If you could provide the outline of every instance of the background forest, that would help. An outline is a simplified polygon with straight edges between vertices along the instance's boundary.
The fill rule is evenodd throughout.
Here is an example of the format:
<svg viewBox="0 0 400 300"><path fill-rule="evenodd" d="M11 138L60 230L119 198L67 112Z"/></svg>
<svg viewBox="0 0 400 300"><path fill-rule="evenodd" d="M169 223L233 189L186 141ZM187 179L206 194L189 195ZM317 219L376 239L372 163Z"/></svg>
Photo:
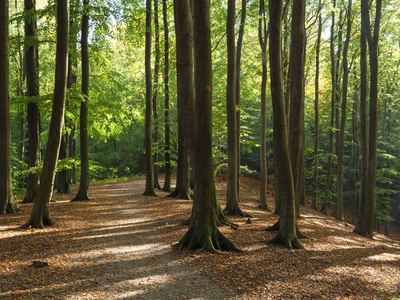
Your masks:
<svg viewBox="0 0 400 300"><path fill-rule="evenodd" d="M127 0L119 1L91 1L89 5L89 94L85 95L81 88L82 77L81 42L82 14L87 7L78 1L72 0L70 4L70 69L64 130L55 188L60 192L69 192L69 184L77 183L80 176L80 142L79 119L82 113L81 102L88 96L87 106L89 171L91 181L121 177L128 177L145 173L144 147L146 98L145 57L146 9L144 1ZM345 206L352 208L354 223L360 194L362 134L360 120L360 55L361 10L360 1L354 1L350 9L347 1L321 1L306 1L305 18L306 47L304 65L304 148L302 152L303 170L303 194L313 199L313 207L325 209L334 204L336 198L337 166L343 166L343 198ZM14 190L29 187L28 179L39 174L47 143L53 95L56 45L56 2L39 0L29 9L19 0L10 3L10 68L12 164L13 186ZM376 188L376 226L385 226L385 233L389 235L391 217L400 211L400 203L399 100L400 34L398 26L400 19L399 0L383 1L378 46L379 73L378 78L378 138ZM266 104L262 100L263 55L268 57L268 52L262 52L263 15L258 1L237 2L235 25L237 40L241 23L245 25L241 52L240 91L240 163L243 176L261 177L260 148L265 142L268 183L275 184L274 175L272 142L273 126L270 88L266 88ZM165 0L161 3L154 0L152 45L153 117L153 154L157 172L165 172L166 158L170 154L172 170L177 166L178 152L177 72L173 1ZM221 179L227 175L227 122L226 99L227 77L227 41L226 37L227 1L211 0L211 25L213 96L213 149L214 169ZM283 60L286 94L289 95L289 65L291 33L291 4L287 1L288 10L283 19ZM35 93L28 86L32 79L24 52L35 45L34 62L37 66ZM343 156L339 155L340 121L344 117ZM350 32L345 70L343 54L346 43L346 31ZM26 35L26 23L36 23L33 35ZM266 133L263 141L262 114L266 112ZM37 146L32 144L31 132L39 133ZM344 72L348 73L348 83L344 86ZM165 148L167 135L171 147ZM375 14L371 13L371 25L375 20ZM39 149L32 159L33 148ZM375 1L369 11L375 12Z"/></svg>

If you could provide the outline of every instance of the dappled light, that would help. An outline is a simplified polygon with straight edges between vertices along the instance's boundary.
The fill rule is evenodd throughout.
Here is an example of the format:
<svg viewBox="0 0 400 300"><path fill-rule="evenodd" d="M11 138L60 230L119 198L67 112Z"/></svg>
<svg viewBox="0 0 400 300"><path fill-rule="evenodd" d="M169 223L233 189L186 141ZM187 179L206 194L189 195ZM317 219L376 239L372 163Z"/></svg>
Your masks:
<svg viewBox="0 0 400 300"><path fill-rule="evenodd" d="M378 234L374 240L354 234L352 225L342 223L308 208L301 207L301 217L298 221L300 230L309 237L301 240L306 250L290 251L280 245L267 245L266 241L273 237L275 233L263 230L277 221L278 216L258 208L258 188L243 180L240 192L241 208L254 215L249 224L246 218L234 217L230 220L240 225L236 230L228 226L220 227L221 232L236 244L244 253L227 252L223 255L215 255L205 252L196 255L191 251L179 252L173 248L188 228L180 223L190 217L192 201L165 198L166 192L157 191L158 197L142 197L144 181L138 181L90 187L90 202L68 202L73 195L55 196L57 201L51 204L50 210L57 225L40 229L23 229L19 227L29 214L32 204L23 205L23 213L1 216L0 246L0 298L12 299L228 299L277 297L282 299L323 298L389 299L400 294L398 283L400 279L400 243ZM226 182L216 184L221 206L225 205ZM41 268L34 267L32 261L47 262L48 266ZM269 205L273 208L273 197L268 196Z"/></svg>

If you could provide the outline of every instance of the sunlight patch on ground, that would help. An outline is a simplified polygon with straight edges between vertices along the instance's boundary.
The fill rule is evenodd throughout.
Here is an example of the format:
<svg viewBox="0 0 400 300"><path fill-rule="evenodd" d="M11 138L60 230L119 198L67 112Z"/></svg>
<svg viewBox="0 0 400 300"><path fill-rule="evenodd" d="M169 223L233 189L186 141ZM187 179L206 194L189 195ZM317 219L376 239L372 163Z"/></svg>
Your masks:
<svg viewBox="0 0 400 300"><path fill-rule="evenodd" d="M365 258L365 260L380 261L400 261L400 256L399 254L383 253L381 254L379 254L371 256L367 258Z"/></svg>

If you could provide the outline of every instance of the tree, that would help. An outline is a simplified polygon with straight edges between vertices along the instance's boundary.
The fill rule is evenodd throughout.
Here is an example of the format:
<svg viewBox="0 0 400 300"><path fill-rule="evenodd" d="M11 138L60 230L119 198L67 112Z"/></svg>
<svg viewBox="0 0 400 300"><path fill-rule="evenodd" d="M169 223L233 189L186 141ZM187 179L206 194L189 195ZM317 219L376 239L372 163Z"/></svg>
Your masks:
<svg viewBox="0 0 400 300"><path fill-rule="evenodd" d="M296 202L296 206L297 208L300 201L301 191L301 183L300 179L302 170L301 169L301 154L303 146L303 137L304 93L304 63L305 41L305 2L294 0L292 10L291 37L290 59L289 63L290 77L290 102L289 125L289 143L290 155L293 179Z"/></svg>
<svg viewBox="0 0 400 300"><path fill-rule="evenodd" d="M196 175L195 176L195 188L192 212L189 229L177 245L179 251L184 248L206 250L214 253L220 250L234 250L239 251L239 249L222 234L217 227L218 219L218 210L219 204L216 195L215 185L213 180L212 159L212 75L211 52L210 21L210 9L208 0L198 0L194 2L194 24L195 84L196 105L195 114L195 141L194 162ZM187 2L189 0L180 0Z"/></svg>
<svg viewBox="0 0 400 300"><path fill-rule="evenodd" d="M270 211L267 201L266 193L267 183L267 175L266 152L266 98L267 76L267 46L268 34L266 22L265 9L265 4L264 0L260 0L259 9L258 35L259 39L259 43L261 47L262 51L262 68L261 91L261 121L260 144L261 142L260 151L261 177L260 202L259 207L266 210Z"/></svg>
<svg viewBox="0 0 400 300"><path fill-rule="evenodd" d="M76 196L71 201L85 201L89 200L88 192L89 186L89 163L88 140L88 111L89 89L89 59L88 44L89 22L89 0L84 0L83 3L82 28L81 45L82 69L82 87L81 87L84 98L81 102L80 111L80 146L81 166L80 185Z"/></svg>
<svg viewBox="0 0 400 300"><path fill-rule="evenodd" d="M176 197L182 199L191 199L190 181L189 174L189 160L190 152L193 151L194 117L194 98L193 67L193 51L192 18L190 10L190 5L189 1L179 1L179 5L174 5L176 44L176 59L177 81L178 123L178 160L177 181L175 190L169 196Z"/></svg>
<svg viewBox="0 0 400 300"><path fill-rule="evenodd" d="M37 197L32 210L30 219L25 223L24 228L43 228L44 226L53 225L54 223L50 217L49 207L53 189L54 180L62 134L62 129L64 118L67 79L68 41L68 0L57 0L57 40L56 59L55 82L53 101L53 105L50 123L49 134L45 157Z"/></svg>
<svg viewBox="0 0 400 300"><path fill-rule="evenodd" d="M368 166L365 190L365 211L359 213L359 218L363 218L362 228L355 228L356 232L360 233L368 237L373 238L373 233L375 222L375 216L376 194L375 196L376 182L377 154L377 128L378 122L377 118L378 88L378 47L382 1L380 0L376 1L374 28L373 36L371 33L370 27L369 8L368 1L362 0L361 5L362 28L365 32L366 39L370 53L369 57L370 67L370 88L369 129L368 154Z"/></svg>
<svg viewBox="0 0 400 300"><path fill-rule="evenodd" d="M28 167L33 169L38 168L40 160L40 126L39 128L40 119L39 110L36 97L39 95L38 72L38 43L36 31L36 21L35 0L26 0L24 3L24 9L27 16L25 20L25 35L26 39L25 52L26 84L27 82L27 96L32 98L31 99L28 104L27 109L28 133L29 146L28 147ZM33 203L36 197L38 191L39 177L39 173L37 169L27 177L26 195L23 201L25 203Z"/></svg>
<svg viewBox="0 0 400 300"><path fill-rule="evenodd" d="M315 93L314 108L315 115L314 138L314 195L311 207L316 210L317 209L317 205L319 198L319 177L318 173L319 161L319 155L318 151L319 145L319 92L320 94L319 87L319 81L320 59L320 50L322 29L321 0L319 0L319 4L318 7L319 11L318 18L318 29L316 47L315 78L315 90L314 95Z"/></svg>
<svg viewBox="0 0 400 300"><path fill-rule="evenodd" d="M348 49L350 41L351 35L352 13L351 15L352 5L352 0L348 0L347 17L347 25L346 40L344 45L343 54L343 80L342 93L341 120L338 144L338 151L337 158L338 156L337 167L337 199L335 216L338 220L342 221L344 220L343 209L343 162L344 140L346 120L347 101L348 83L348 78L349 74L348 67Z"/></svg>
<svg viewBox="0 0 400 300"><path fill-rule="evenodd" d="M2 128L0 131L0 208L0 214L12 213L19 209L14 200L12 191L11 170L11 128L10 124L11 120L10 115L10 102L9 79L9 0L0 0L0 65L2 66L0 69L0 127Z"/></svg>
<svg viewBox="0 0 400 300"><path fill-rule="evenodd" d="M165 143L164 147L165 155L165 178L164 183L163 190L169 192L171 191L171 167L170 144L170 106L169 101L170 97L169 88L169 35L168 20L167 5L166 0L162 0L163 11L164 33L164 98L164 107L165 129Z"/></svg>
<svg viewBox="0 0 400 300"><path fill-rule="evenodd" d="M227 40L227 77L226 96L227 118L227 141L228 166L227 187L227 198L226 207L224 210L225 215L233 215L245 217L251 217L239 208L238 177L238 142L236 118L237 117L236 104L236 68L235 37L235 0L228 0L228 6L226 32Z"/></svg>
<svg viewBox="0 0 400 300"><path fill-rule="evenodd" d="M146 32L145 37L146 41L145 50L145 66L146 88L146 98L145 121L145 156L146 178L146 187L143 195L151 196L155 195L154 186L152 154L152 89L151 66L151 42L152 4L152 0L146 0Z"/></svg>
<svg viewBox="0 0 400 300"><path fill-rule="evenodd" d="M160 49L159 26L158 9L159 3L158 5L158 0L154 0L154 15L155 37L155 47L154 76L154 80L153 101L152 99L153 107L153 113L154 125L153 140L155 149L154 152L153 161L154 189L160 189L158 177L158 164L157 166L158 158L158 137L159 133L158 118L157 99L158 95L159 76L160 54Z"/></svg>
<svg viewBox="0 0 400 300"><path fill-rule="evenodd" d="M282 243L290 249L296 248L304 249L297 237L296 228L295 198L294 191L294 187L288 143L288 138L284 98L283 72L282 65L282 24L283 0L273 0L269 2L270 27L270 31L274 33L270 35L270 45L269 49L270 65L271 90L273 109L273 136L274 140L273 145L274 157L276 160L276 166L279 180L277 188L279 195L279 200L281 203L279 225L279 230L276 236L267 243Z"/></svg>

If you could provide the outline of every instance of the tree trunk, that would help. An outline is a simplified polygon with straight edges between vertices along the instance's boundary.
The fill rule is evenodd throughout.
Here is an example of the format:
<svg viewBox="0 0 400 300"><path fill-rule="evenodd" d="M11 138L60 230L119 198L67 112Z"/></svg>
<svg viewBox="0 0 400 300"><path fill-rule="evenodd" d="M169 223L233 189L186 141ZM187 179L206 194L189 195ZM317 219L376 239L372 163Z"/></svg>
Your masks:
<svg viewBox="0 0 400 300"><path fill-rule="evenodd" d="M337 141L338 147L337 160L337 199L335 216L339 221L344 221L343 204L343 162L344 142L344 138L346 126L347 95L348 85L348 49L350 41L351 36L352 14L351 12L352 8L352 0L348 0L347 17L347 23L346 40L344 45L343 54L343 78L342 95L341 118L339 137L339 140Z"/></svg>
<svg viewBox="0 0 400 300"><path fill-rule="evenodd" d="M261 47L262 53L262 68L261 91L261 115L260 150L261 179L260 196L260 202L259 207L268 211L271 211L268 205L266 193L267 187L267 175L266 152L266 97L267 75L267 46L268 34L266 22L265 9L265 5L264 0L260 0L259 16L258 29L259 43Z"/></svg>
<svg viewBox="0 0 400 300"><path fill-rule="evenodd" d="M11 127L10 104L9 75L9 0L1 0L0 3L0 82L0 163L0 214L12 213L18 210L18 206L14 201L12 190L11 167Z"/></svg>
<svg viewBox="0 0 400 300"><path fill-rule="evenodd" d="M58 0L57 5L57 42L56 59L55 84L52 113L50 122L49 135L40 183L36 201L35 201L29 221L24 226L24 228L32 227L33 228L43 228L44 226L54 224L50 217L49 208L53 188L55 173L61 140L64 117L66 93L67 75L68 43L68 0Z"/></svg>
<svg viewBox="0 0 400 300"><path fill-rule="evenodd" d="M194 32L195 66L196 107L195 111L196 115L195 138L196 144L194 153L194 161L196 173L195 180L195 190L190 227L176 247L181 250L186 247L190 249L200 248L200 250L207 250L213 253L219 250L239 250L236 246L227 239L219 230L217 226L219 203L216 196L216 191L213 178L212 161L212 76L211 49L210 22L210 9L208 0L198 0L194 2Z"/></svg>
<svg viewBox="0 0 400 300"><path fill-rule="evenodd" d="M373 234L375 221L376 191L376 180L377 158L377 134L378 122L377 118L378 104L378 47L382 0L377 0L376 5L376 13L374 25L374 34L372 36L368 25L367 30L367 39L370 52L370 107L369 114L370 124L369 129L368 172L366 196L366 201L364 221L364 226L362 234L373 239ZM362 0L362 19L370 25L369 19L368 1Z"/></svg>
<svg viewBox="0 0 400 300"><path fill-rule="evenodd" d="M321 0L319 0L319 4L318 29L316 49L315 84L315 90L314 94L315 94L314 110L315 114L314 139L314 195L312 203L311 208L317 210L317 205L319 201L319 174L318 170L319 164L319 152L318 154L319 146L319 76L320 54L320 49L322 29L322 23L321 8L322 10Z"/></svg>
<svg viewBox="0 0 400 300"><path fill-rule="evenodd" d="M302 170L300 169L301 165L300 161L303 144L303 133L304 95L304 58L305 34L304 30L305 18L305 4L303 0L294 0L292 10L291 39L290 60L289 65L291 82L290 83L290 102L289 125L289 143L290 155L293 179L296 203L300 203L301 191L300 187L301 183L300 179Z"/></svg>
<svg viewBox="0 0 400 300"><path fill-rule="evenodd" d="M89 164L88 141L88 112L89 90L89 64L88 43L89 21L89 0L84 0L83 3L82 30L81 44L82 66L82 93L84 96L84 100L82 100L80 108L80 143L81 165L80 185L76 196L71 201L85 201L89 200L88 192L89 186Z"/></svg>
<svg viewBox="0 0 400 300"><path fill-rule="evenodd" d="M159 35L159 31L158 8L158 0L154 0L154 15L155 37L155 55L154 80L153 101L152 99L153 106L154 130L153 134L154 150L153 162L154 188L156 189L160 189L160 186L158 178L158 169L159 169L157 164L158 160L158 134L159 136L158 129L159 131L158 122L157 97L158 97L159 73L160 58Z"/></svg>
<svg viewBox="0 0 400 300"><path fill-rule="evenodd" d="M171 191L171 170L170 147L170 124L169 91L169 35L167 5L166 0L162 0L163 10L164 34L164 89L164 106L165 128L165 140L164 144L165 156L164 155L165 163L165 178L164 183L163 190L169 192Z"/></svg>
<svg viewBox="0 0 400 300"><path fill-rule="evenodd" d="M365 22L361 22L361 27L360 64L360 130L361 152L361 176L360 197L357 216L357 222L354 231L359 234L363 233L365 209L367 186L368 162L368 143L367 110L367 96L368 86L367 81L368 73L367 58L367 49L366 32L369 28L369 26L367 30Z"/></svg>
<svg viewBox="0 0 400 300"><path fill-rule="evenodd" d="M284 98L283 72L282 65L282 24L283 0L273 0L269 2L270 8L270 31L275 33L270 35L270 48L269 46L270 62L271 91L273 108L274 156L276 159L276 166L279 179L279 199L281 202L281 212L279 222L279 231L277 235L267 243L282 243L290 249L296 248L304 249L297 237L296 228L295 200L294 193L294 188L288 143L288 138Z"/></svg>
<svg viewBox="0 0 400 300"><path fill-rule="evenodd" d="M34 0L24 0L24 8L25 12L32 14L32 18L28 17L25 21L25 35L26 39L25 62L27 89L27 97L36 97L39 95L38 74L38 50L36 29L37 27L36 21L35 2ZM28 138L29 142L28 147L28 168L38 168L40 160L40 132L39 123L40 121L39 110L36 99L29 101L27 108L28 132ZM23 203L31 203L35 201L38 190L39 178L39 171L36 169L33 174L30 174L27 179L26 194Z"/></svg>
<svg viewBox="0 0 400 300"><path fill-rule="evenodd" d="M323 204L321 210L325 214L327 214L327 208L331 200L331 180L332 166L333 146L334 122L336 98L336 93L335 86L336 88L335 61L335 52L334 37L335 17L335 13L332 9L331 16L331 26L330 47L331 69L331 114L330 125L331 127L329 131L329 143L327 171L326 181L325 186L325 195ZM333 7L336 8L336 0L333 0Z"/></svg>
<svg viewBox="0 0 400 300"><path fill-rule="evenodd" d="M178 165L177 184L175 190L171 195L182 199L191 199L189 164L189 156L193 149L194 141L193 137L194 131L194 94L193 71L193 46L192 23L192 16L190 10L190 5L189 1L185 0L176 3L174 7L175 19L176 47L177 54L176 59L177 78L178 106Z"/></svg>
<svg viewBox="0 0 400 300"><path fill-rule="evenodd" d="M228 163L227 186L227 199L226 206L224 210L224 214L245 217L251 217L242 211L239 207L238 182L238 147L236 116L236 64L235 41L235 0L228 0L226 33L227 41L227 83L226 96L227 118L227 145Z"/></svg>
<svg viewBox="0 0 400 300"><path fill-rule="evenodd" d="M237 140L237 180L238 198L240 202L240 173L241 153L240 148L241 137L240 133L241 129L241 109L240 104L241 102L240 85L241 63L242 47L246 17L247 9L247 0L242 0L242 4L241 19L240 23L236 49L236 97L236 124L237 130L236 128Z"/></svg>

